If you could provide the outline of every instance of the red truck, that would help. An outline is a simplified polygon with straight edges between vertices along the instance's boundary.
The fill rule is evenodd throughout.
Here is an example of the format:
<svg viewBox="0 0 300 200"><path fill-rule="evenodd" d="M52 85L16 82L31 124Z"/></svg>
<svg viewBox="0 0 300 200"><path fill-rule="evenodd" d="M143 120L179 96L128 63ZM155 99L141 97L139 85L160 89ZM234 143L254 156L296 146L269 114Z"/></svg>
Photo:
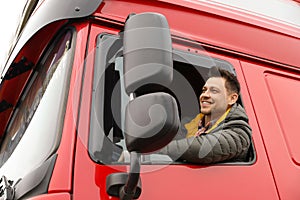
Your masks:
<svg viewBox="0 0 300 200"><path fill-rule="evenodd" d="M263 15L253 8L249 10L250 2L233 5L224 1L188 0L184 1L158 0L145 1L129 0L92 0L86 1L64 0L30 1L25 11L19 34L1 74L0 91L0 133L1 137L0 166L0 199L63 200L94 199L265 199L300 200L300 136L297 124L300 117L300 112L297 106L300 101L300 21L300 4L294 1L280 1L280 12L270 5L273 15ZM252 130L252 142L247 159L243 162L225 162L208 165L202 165L173 160L166 155L152 153L169 143L177 129L177 116L181 123L199 113L198 97L208 71L215 64L236 74L241 84L241 103L247 112ZM132 111L143 109L152 122L149 126L141 116L142 125L126 127L129 122L125 107L131 101ZM295 17L287 19L281 16L282 12ZM155 101L161 101L160 108L152 107ZM143 138L143 132L152 133L149 137ZM139 69L131 70L133 65L143 66ZM260 8L266 8L265 2L261 2ZM156 131L155 126L162 127L161 131Z"/></svg>

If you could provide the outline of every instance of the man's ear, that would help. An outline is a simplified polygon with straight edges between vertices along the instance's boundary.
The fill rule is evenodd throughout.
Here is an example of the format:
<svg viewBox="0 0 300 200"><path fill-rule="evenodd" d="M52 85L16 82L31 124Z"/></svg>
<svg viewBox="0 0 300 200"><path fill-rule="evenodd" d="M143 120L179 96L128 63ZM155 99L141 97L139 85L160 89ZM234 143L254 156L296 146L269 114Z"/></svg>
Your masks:
<svg viewBox="0 0 300 200"><path fill-rule="evenodd" d="M236 93L231 93L229 96L229 105L232 106L235 102L236 104L236 102L238 99L239 95Z"/></svg>

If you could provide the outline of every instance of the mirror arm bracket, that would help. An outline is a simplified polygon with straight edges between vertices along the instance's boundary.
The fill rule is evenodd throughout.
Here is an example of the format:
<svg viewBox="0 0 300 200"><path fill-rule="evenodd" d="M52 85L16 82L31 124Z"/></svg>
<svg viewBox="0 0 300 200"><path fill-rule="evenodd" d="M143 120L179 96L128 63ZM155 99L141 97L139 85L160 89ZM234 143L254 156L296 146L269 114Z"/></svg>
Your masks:
<svg viewBox="0 0 300 200"><path fill-rule="evenodd" d="M107 193L111 196L118 197L122 200L130 200L139 198L141 191L140 169L141 161L141 154L134 151L133 151L131 152L130 153L130 158L131 160L130 165L130 169L129 173L123 173L121 172L108 175L106 179L106 187Z"/></svg>
<svg viewBox="0 0 300 200"><path fill-rule="evenodd" d="M141 163L140 162L141 154L134 151L130 153L130 158L131 162L130 166L130 170L126 184L120 189L120 199L123 200L130 200L136 197L136 190L138 183L140 180L140 167Z"/></svg>

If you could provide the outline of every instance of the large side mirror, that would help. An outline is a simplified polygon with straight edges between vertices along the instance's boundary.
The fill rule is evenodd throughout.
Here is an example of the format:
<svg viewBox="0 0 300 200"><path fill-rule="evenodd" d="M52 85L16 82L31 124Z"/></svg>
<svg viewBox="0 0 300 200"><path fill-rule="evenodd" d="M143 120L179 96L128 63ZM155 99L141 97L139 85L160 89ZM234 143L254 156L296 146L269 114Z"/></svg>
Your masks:
<svg viewBox="0 0 300 200"><path fill-rule="evenodd" d="M175 100L171 95L161 92L161 89L167 87L172 83L173 75L172 42L169 27L166 19L163 15L155 13L144 13L133 15L128 18L125 25L123 42L124 48L123 52L124 56L124 84L127 94L133 97L127 106L125 116L125 137L127 149L130 153L130 174L119 173L111 174L107 177L107 193L111 195L120 197L123 200L138 198L141 193L140 176L139 178L140 168L140 154L156 151L169 143L177 133L179 126L179 120L177 104Z"/></svg>
<svg viewBox="0 0 300 200"><path fill-rule="evenodd" d="M167 87L172 83L173 77L173 70L172 47L171 37L169 27L166 19L163 15L155 13L142 13L130 17L126 22L124 32L124 80L125 90L129 95L133 93L146 94L132 100L127 107L125 123L126 128L125 133L126 144L129 151L135 151L141 153L145 153L157 150L167 144L176 134L179 126L177 122L178 114L177 104L173 97L165 93L158 93L162 88Z"/></svg>

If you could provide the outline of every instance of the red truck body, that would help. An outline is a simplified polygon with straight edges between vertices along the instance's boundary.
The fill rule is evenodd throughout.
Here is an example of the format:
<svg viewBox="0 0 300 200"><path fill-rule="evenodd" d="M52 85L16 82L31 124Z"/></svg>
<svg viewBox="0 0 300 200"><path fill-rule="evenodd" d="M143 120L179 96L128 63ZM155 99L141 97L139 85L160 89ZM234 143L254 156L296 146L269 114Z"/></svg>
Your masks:
<svg viewBox="0 0 300 200"><path fill-rule="evenodd" d="M100 35L118 36L123 31L126 18L131 13L155 12L164 15L168 21L172 38L172 49L197 55L202 55L228 63L233 67L241 84L242 101L248 115L253 134L253 158L247 163L224 163L209 165L199 165L186 163L160 164L142 164L141 169L142 192L139 199L270 199L296 200L300 198L299 184L300 180L300 137L297 122L300 117L298 105L300 98L300 61L299 57L300 47L300 27L258 15L221 4L204 1L171 1L167 0L153 1L115 0L94 1L89 12L75 3L70 4L73 13L80 12L82 16L63 15L62 7L57 11L62 17L56 17L49 21L41 22L39 26L32 25L51 3L47 0L36 7L24 28L2 72L0 91L1 110L0 115L1 122L0 133L4 144L6 135L20 101L33 76L35 67L45 56L53 41L68 32L72 38L69 74L67 79L66 96L61 98L63 108L60 126L54 127L59 133L49 154L30 166L30 160L14 159L14 151L1 165L0 174L15 182L20 179L16 187L16 194L33 200L102 199L119 199L108 194L106 179L110 174L128 169L128 164L115 164L97 162L89 152L89 145L93 105L93 93L95 89L93 85L95 65ZM25 185L27 174L34 173L37 168L54 156L45 174L43 180L29 181L33 185L23 193L21 187L17 188L19 184ZM22 61L26 56L25 66L34 66L22 73L12 73L12 68ZM11 168L16 168L17 172L24 161L29 173L20 171L20 178ZM50 126L40 124L39 134L47 134ZM38 148L28 147L23 154L39 153ZM26 131L19 145L23 145L22 140L31 133ZM46 185L40 190L35 190L42 183ZM299 2L295 4L300 12ZM44 115L54 114L50 111ZM38 101L42 104L43 98ZM37 110L34 115L39 115Z"/></svg>

